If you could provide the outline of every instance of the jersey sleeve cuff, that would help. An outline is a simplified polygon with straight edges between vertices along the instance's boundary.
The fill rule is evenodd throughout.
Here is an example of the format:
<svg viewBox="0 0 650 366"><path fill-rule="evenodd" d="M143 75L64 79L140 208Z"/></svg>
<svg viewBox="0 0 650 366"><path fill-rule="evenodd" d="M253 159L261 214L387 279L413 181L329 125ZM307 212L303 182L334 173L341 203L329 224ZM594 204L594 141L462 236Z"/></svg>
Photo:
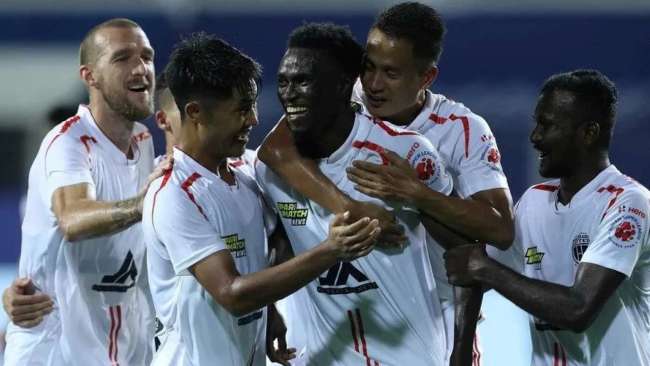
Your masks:
<svg viewBox="0 0 650 366"><path fill-rule="evenodd" d="M227 249L221 241L217 241L212 244L206 246L201 250L193 253L188 257L177 263L173 263L174 270L177 276L187 276L191 275L189 271L190 267L207 257L219 251Z"/></svg>

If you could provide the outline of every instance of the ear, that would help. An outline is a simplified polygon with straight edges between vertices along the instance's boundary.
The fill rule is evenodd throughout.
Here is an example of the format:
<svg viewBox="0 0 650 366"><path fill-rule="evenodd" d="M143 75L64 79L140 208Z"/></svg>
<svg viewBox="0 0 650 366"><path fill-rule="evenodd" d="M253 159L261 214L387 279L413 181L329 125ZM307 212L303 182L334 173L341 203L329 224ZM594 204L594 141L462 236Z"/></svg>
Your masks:
<svg viewBox="0 0 650 366"><path fill-rule="evenodd" d="M583 132L583 136L586 144L591 146L597 143L600 137L601 131L600 124L595 121L591 121L584 124Z"/></svg>
<svg viewBox="0 0 650 366"><path fill-rule="evenodd" d="M191 101L187 103L186 103L184 107L185 116L186 116L188 121L190 121L194 123L201 123L202 117L202 113L204 113L200 105L197 101Z"/></svg>
<svg viewBox="0 0 650 366"><path fill-rule="evenodd" d="M93 87L97 85L97 81L95 80L92 67L89 65L81 65L79 71L81 80L85 83L87 87Z"/></svg>
<svg viewBox="0 0 650 366"><path fill-rule="evenodd" d="M431 66L423 73L420 86L420 89L425 89L429 88L436 79L438 74L439 70L437 66Z"/></svg>
<svg viewBox="0 0 650 366"><path fill-rule="evenodd" d="M166 113L161 110L159 110L155 112L154 117L155 120L157 125L160 129L164 131L168 131L170 128L169 124L166 119L167 118Z"/></svg>

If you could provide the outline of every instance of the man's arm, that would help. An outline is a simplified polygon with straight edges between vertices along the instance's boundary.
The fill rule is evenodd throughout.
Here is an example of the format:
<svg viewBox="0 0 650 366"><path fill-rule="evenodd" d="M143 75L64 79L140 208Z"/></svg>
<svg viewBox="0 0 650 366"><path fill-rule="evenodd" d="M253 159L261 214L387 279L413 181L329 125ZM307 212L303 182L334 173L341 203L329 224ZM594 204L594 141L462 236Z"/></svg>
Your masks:
<svg viewBox="0 0 650 366"><path fill-rule="evenodd" d="M405 241L402 228L397 224L393 215L381 207L371 203L355 201L337 188L321 171L314 160L302 157L296 148L295 143L283 117L274 128L266 137L258 151L258 158L267 165L288 184L304 196L317 203L333 213L341 213L349 210L352 219L357 219L366 216L379 220L382 231L380 243L401 243Z"/></svg>
<svg viewBox="0 0 650 366"><path fill-rule="evenodd" d="M530 314L557 327L582 333L589 327L607 301L625 278L624 274L595 264L580 262L573 286L565 286L529 278L517 273L486 256L482 248L474 246L466 246L453 249L444 254L450 283L457 285L464 285L480 283L492 288Z"/></svg>
<svg viewBox="0 0 650 366"><path fill-rule="evenodd" d="M143 200L149 185L152 181L161 176L166 169L171 169L171 159L165 159L148 177L147 182L138 195L132 198L120 201L98 201L94 199L88 182L61 187L55 190L52 196L52 208L59 224L59 228L63 234L65 239L69 241L74 241L86 238L110 234L123 230L140 221L142 216Z"/></svg>
<svg viewBox="0 0 650 366"><path fill-rule="evenodd" d="M285 262L258 272L241 275L236 269L234 261L228 250L221 250L201 260L190 267L190 271L215 300L235 316L241 316L287 296L305 285L339 261L349 261L368 254L373 248L379 230L377 221L364 218L348 225L344 224L344 214L337 214L331 224L328 238L318 246Z"/></svg>
<svg viewBox="0 0 650 366"><path fill-rule="evenodd" d="M507 189L491 189L482 191L472 195L472 199L463 199L446 195L428 188L418 177L415 171L408 162L392 152L386 151L384 156L388 159L390 165L380 165L362 161L354 161L354 167L348 169L348 177L357 184L356 189L365 194L384 200L394 200L414 206L422 213L426 214L455 232L460 232L473 240L489 243L501 249L507 249L511 244L514 237L514 228L511 196Z"/></svg>

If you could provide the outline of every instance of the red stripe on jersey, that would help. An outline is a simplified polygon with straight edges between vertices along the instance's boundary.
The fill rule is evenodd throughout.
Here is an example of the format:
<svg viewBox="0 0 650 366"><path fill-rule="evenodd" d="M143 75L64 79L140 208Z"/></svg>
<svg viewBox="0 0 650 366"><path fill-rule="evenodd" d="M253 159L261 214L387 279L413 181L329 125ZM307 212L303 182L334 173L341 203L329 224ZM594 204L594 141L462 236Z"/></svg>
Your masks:
<svg viewBox="0 0 650 366"><path fill-rule="evenodd" d="M352 145L355 148L360 149L365 148L375 152L379 155L382 160L382 164L384 165L388 165L389 161L388 160L385 156L385 149L379 145L369 141L363 141L355 140Z"/></svg>
<svg viewBox="0 0 650 366"><path fill-rule="evenodd" d="M554 366L559 366L559 346L557 342L554 342L553 347L554 345L554 355L553 360L554 358L553 365Z"/></svg>
<svg viewBox="0 0 650 366"><path fill-rule="evenodd" d="M159 187L154 194L151 213L152 217L152 223L153 221L153 216L155 208L156 203L157 195L164 186L166 185L170 178L173 170L173 168L168 168L170 169L166 169L163 173L163 178Z"/></svg>
<svg viewBox="0 0 650 366"><path fill-rule="evenodd" d="M206 220L208 220L208 219L204 212L202 208L196 201L193 194L192 193L189 189L196 180L202 176L200 174L195 172L189 177L181 184L181 187L186 193L189 198L195 205Z"/></svg>
<svg viewBox="0 0 650 366"><path fill-rule="evenodd" d="M401 132L394 129L383 121L376 118L373 118L373 122L383 129L388 135L393 136L413 135L417 135L417 132L411 131L401 131Z"/></svg>
<svg viewBox="0 0 650 366"><path fill-rule="evenodd" d="M478 333L475 333L473 342L472 357L472 366L479 366L481 365L480 360L481 362L481 354L478 339Z"/></svg>
<svg viewBox="0 0 650 366"><path fill-rule="evenodd" d="M233 161L232 161L229 165L234 168L236 168L245 164L245 162L241 159Z"/></svg>
<svg viewBox="0 0 650 366"><path fill-rule="evenodd" d="M109 307L110 318L109 345L108 351L109 355L109 359L111 363L111 366L119 366L118 359L118 344L117 340L119 331L121 327L121 307L122 306L118 305L114 307Z"/></svg>
<svg viewBox="0 0 650 366"><path fill-rule="evenodd" d="M534 189L552 192L557 191L559 188L559 186L544 184L539 184L532 187Z"/></svg>
<svg viewBox="0 0 650 366"><path fill-rule="evenodd" d="M80 137L81 142L83 143L88 153L90 153L90 147L89 142L96 143L97 143L96 139L93 137L88 135L84 135Z"/></svg>
<svg viewBox="0 0 650 366"><path fill-rule="evenodd" d="M140 142L147 139L151 137L151 134L147 131L145 131L138 134L132 136L132 139L136 142Z"/></svg>
<svg viewBox="0 0 650 366"><path fill-rule="evenodd" d="M359 346L357 336L356 325L354 319L354 317L352 311L348 310L347 312L350 322L351 327L351 331L354 342L354 347L356 352L359 352Z"/></svg>
<svg viewBox="0 0 650 366"><path fill-rule="evenodd" d="M613 186L615 185L610 185L606 187L602 187L597 190L598 194L606 191L610 193L610 194L614 194L614 197L610 200L606 209L601 218L601 221L605 217L609 209L613 206L617 199L620 194L624 192L624 188Z"/></svg>
<svg viewBox="0 0 650 366"><path fill-rule="evenodd" d="M72 125L79 121L80 121L80 116L76 115L72 117L71 117L64 121L62 126L58 133L57 134L50 142L46 150L46 155L53 143L56 139L69 130Z"/></svg>
<svg viewBox="0 0 650 366"><path fill-rule="evenodd" d="M116 314L117 322L117 326L115 331L114 342L114 356L115 366L119 366L118 359L118 339L119 331L121 327L121 306L117 304L116 309L117 313Z"/></svg>
<svg viewBox="0 0 650 366"><path fill-rule="evenodd" d="M470 129L469 120L466 116L457 116L452 114L447 118L438 115L433 113L428 117L433 123L438 124L445 124L448 120L453 121L460 120L463 127L464 139L465 157L468 158L469 152Z"/></svg>

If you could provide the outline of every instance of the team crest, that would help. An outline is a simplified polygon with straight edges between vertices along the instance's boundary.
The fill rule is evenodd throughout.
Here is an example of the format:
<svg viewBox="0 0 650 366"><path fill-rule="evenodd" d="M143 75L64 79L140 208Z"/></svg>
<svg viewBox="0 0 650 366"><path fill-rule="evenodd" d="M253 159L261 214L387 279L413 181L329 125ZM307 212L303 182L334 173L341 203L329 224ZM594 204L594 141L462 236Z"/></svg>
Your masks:
<svg viewBox="0 0 650 366"><path fill-rule="evenodd" d="M576 264L580 262L590 243L590 239L588 233L581 232L573 238L572 245L572 253L573 259Z"/></svg>
<svg viewBox="0 0 650 366"><path fill-rule="evenodd" d="M494 140L490 140L490 141L484 149L481 156L481 161L492 169L495 170L501 171L501 156L499 151Z"/></svg>
<svg viewBox="0 0 650 366"><path fill-rule="evenodd" d="M429 151L424 150L414 154L412 161L419 179L428 185L435 181L439 177L440 171L433 153Z"/></svg>
<svg viewBox="0 0 650 366"><path fill-rule="evenodd" d="M642 226L638 219L633 215L628 214L628 215L623 216L614 221L610 227L610 241L619 248L630 248L636 245L642 232Z"/></svg>

